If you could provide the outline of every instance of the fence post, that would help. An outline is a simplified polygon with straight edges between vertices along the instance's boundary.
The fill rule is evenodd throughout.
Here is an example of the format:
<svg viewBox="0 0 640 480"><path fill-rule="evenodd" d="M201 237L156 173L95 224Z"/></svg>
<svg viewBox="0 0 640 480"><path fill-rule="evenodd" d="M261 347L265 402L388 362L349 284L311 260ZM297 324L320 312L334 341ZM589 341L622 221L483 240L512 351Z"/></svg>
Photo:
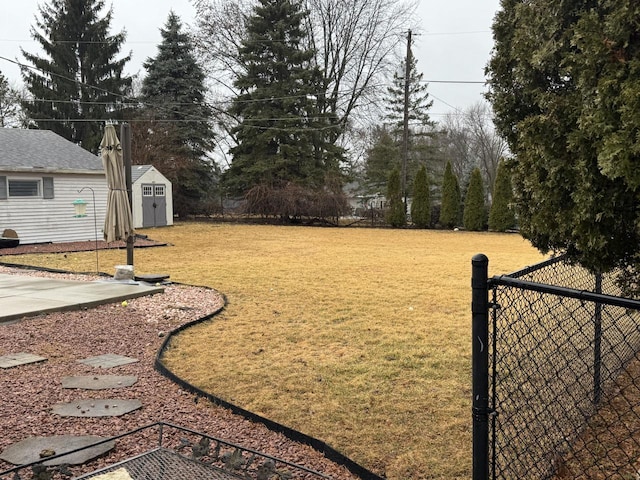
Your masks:
<svg viewBox="0 0 640 480"><path fill-rule="evenodd" d="M595 305L594 320L594 376L593 374L594 388L593 402L595 406L600 403L601 395L601 350L602 328L602 304L597 302ZM595 273L595 293L600 294L602 293L602 273Z"/></svg>
<svg viewBox="0 0 640 480"><path fill-rule="evenodd" d="M473 395L472 406L473 428L473 480L488 480L489 474L489 367L488 343L489 339L488 324L489 317L488 308L488 258L482 254L477 254L472 259L472 389Z"/></svg>

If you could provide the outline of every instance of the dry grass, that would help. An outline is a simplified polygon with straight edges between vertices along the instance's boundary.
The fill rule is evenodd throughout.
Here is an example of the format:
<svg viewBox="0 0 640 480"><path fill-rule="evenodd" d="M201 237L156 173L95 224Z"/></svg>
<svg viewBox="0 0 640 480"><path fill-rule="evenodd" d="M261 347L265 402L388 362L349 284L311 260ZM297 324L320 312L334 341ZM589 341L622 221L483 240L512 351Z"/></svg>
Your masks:
<svg viewBox="0 0 640 480"><path fill-rule="evenodd" d="M174 246L135 250L136 273L169 273L174 281L214 287L227 295L230 304L223 315L181 334L165 361L174 372L196 385L245 408L323 440L375 472L391 479L420 478L469 478L471 458L470 411L470 259L478 251L490 256L490 274L505 273L542 260L542 256L517 235L461 232L280 227L215 224L179 224L171 228L146 230L141 233ZM95 254L87 252L63 255L26 255L9 261L80 271L91 271L95 265ZM125 251L101 251L101 270L112 273L113 265L125 263Z"/></svg>

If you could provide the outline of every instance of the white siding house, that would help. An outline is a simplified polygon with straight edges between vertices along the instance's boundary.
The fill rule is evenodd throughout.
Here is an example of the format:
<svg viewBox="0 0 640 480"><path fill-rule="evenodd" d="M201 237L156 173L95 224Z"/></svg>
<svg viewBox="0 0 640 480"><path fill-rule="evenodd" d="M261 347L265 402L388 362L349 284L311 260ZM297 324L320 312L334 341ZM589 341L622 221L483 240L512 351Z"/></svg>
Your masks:
<svg viewBox="0 0 640 480"><path fill-rule="evenodd" d="M132 209L134 224L134 228L143 228L173 225L173 213L172 186L171 182L154 167L150 165L132 165Z"/></svg>
<svg viewBox="0 0 640 480"><path fill-rule="evenodd" d="M0 128L0 231L9 228L16 231L22 244L80 241L102 239L107 193L107 185L101 159L77 145L50 131ZM86 216L76 217L73 203L78 200L86 201Z"/></svg>

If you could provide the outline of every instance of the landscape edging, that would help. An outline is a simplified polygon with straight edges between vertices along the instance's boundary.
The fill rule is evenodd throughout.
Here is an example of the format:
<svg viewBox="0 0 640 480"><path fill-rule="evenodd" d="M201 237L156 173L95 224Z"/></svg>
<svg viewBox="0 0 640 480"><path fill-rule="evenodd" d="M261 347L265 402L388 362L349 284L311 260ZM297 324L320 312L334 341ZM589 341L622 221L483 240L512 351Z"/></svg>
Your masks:
<svg viewBox="0 0 640 480"><path fill-rule="evenodd" d="M183 324L170 331L165 338L156 355L154 363L155 370L185 390L204 398L215 404L224 408L251 421L262 424L271 430L282 434L286 437L299 443L305 444L322 453L328 459L343 466L363 480L386 480L377 475L349 458L324 442L320 440L242 408L204 391L177 376L162 363L161 358L167 348L173 336L190 327L204 322L213 318L225 310L228 302L226 296L218 291L225 303L213 312L195 320ZM66 274L88 275L90 272L74 272L44 267L16 264L0 261L0 265L19 269L43 271L51 273ZM99 276L111 276L100 271ZM171 282L179 285L192 286L178 282ZM201 287L213 290L209 287Z"/></svg>
<svg viewBox="0 0 640 480"><path fill-rule="evenodd" d="M173 336L190 327L210 320L225 310L227 303L227 297L223 295L224 305L212 313L179 326L168 333L156 356L154 367L158 372L185 390L209 401L251 421L262 424L271 430L282 434L286 437L299 443L305 444L322 453L328 459L346 468L351 472L357 475L363 480L384 480L384 478L377 475L349 458L324 442L301 432L249 411L202 390L176 375L163 364L161 358L168 347Z"/></svg>

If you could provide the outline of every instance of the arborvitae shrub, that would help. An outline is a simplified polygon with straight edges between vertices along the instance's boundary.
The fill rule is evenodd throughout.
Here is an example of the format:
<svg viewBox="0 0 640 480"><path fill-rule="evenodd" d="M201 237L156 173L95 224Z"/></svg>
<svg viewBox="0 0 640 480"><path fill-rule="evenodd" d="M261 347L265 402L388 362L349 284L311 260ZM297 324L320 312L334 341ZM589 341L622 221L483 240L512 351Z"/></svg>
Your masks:
<svg viewBox="0 0 640 480"><path fill-rule="evenodd" d="M457 225L460 209L460 195L458 181L452 170L451 163L448 162L445 169L442 187L442 202L440 212L440 223L443 228L452 228Z"/></svg>
<svg viewBox="0 0 640 480"><path fill-rule="evenodd" d="M511 181L511 175L505 162L501 161L498 166L495 183L493 188L492 203L489 215L489 229L493 231L503 232L515 226L515 215L510 206L513 200L513 191Z"/></svg>
<svg viewBox="0 0 640 480"><path fill-rule="evenodd" d="M484 200L483 182L480 170L477 168L472 172L465 200L463 219L463 225L466 230L475 231L485 230L486 226L487 215Z"/></svg>
<svg viewBox="0 0 640 480"><path fill-rule="evenodd" d="M424 165L418 171L414 180L414 186L413 199L411 207L411 215L413 224L419 228L426 228L430 226L431 220L431 206L429 184L426 168Z"/></svg>
<svg viewBox="0 0 640 480"><path fill-rule="evenodd" d="M396 228L405 226L406 222L406 218L405 209L402 196L401 187L400 173L397 167L390 173L387 185L387 200L390 204L386 213L386 220L389 225Z"/></svg>

